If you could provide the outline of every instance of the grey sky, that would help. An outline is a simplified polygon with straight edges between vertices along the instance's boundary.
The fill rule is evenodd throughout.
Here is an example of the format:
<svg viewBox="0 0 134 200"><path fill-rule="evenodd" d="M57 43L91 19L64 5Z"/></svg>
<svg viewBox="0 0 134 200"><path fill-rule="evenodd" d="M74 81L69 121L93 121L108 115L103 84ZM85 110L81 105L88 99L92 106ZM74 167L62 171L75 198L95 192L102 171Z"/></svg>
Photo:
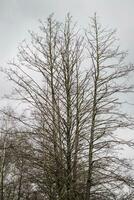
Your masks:
<svg viewBox="0 0 134 200"><path fill-rule="evenodd" d="M9 59L10 59L17 54L17 47L22 40L28 37L28 29L33 30L37 30L38 26L38 19L47 19L48 15L54 12L57 19L63 20L67 12L71 13L76 21L83 27L87 26L88 21L88 17L93 15L96 11L103 25L107 25L112 28L117 28L118 31L117 34L120 39L120 43L122 48L129 51L129 59L132 63L134 60L133 51L134 53L134 27L133 23L134 15L133 9L134 5L134 0L0 0L0 65L5 66ZM2 84L2 88L0 87L2 93L7 89L5 81L1 74Z"/></svg>
<svg viewBox="0 0 134 200"><path fill-rule="evenodd" d="M100 17L101 22L110 27L118 29L118 35L120 39L121 47L129 50L129 56L133 62L134 58L133 57L134 48L133 43L134 45L134 23L133 25L134 14L133 10L134 6L134 0L0 0L0 59L2 64L4 63L14 55L16 54L18 45L23 39L28 37L27 29L36 29L38 25L38 19L46 19L47 16L53 12L58 19L63 19L66 13L69 12L74 16L74 19L78 21L81 25L85 26L88 21L88 17L93 15L95 11Z"/></svg>
<svg viewBox="0 0 134 200"><path fill-rule="evenodd" d="M9 59L10 59L17 54L17 47L22 40L28 37L28 29L33 30L37 30L38 26L38 19L43 19L45 20L48 15L55 12L55 17L59 19L59 20L63 20L67 12L70 12L71 14L78 23L84 27L87 26L88 21L88 17L93 15L95 11L99 17L102 24L107 25L111 28L117 28L117 36L119 37L120 41L121 48L129 52L128 60L134 63L134 10L134 0L0 0L0 66L5 66ZM0 96L7 92L10 88L6 81L0 73ZM133 101L133 97L131 97L131 101Z"/></svg>
<svg viewBox="0 0 134 200"><path fill-rule="evenodd" d="M38 30L38 19L47 19L48 15L54 12L57 19L63 20L67 12L70 12L74 18L81 26L86 27L88 22L88 17L93 15L95 11L99 17L102 24L107 25L111 28L117 28L117 35L120 39L121 48L129 51L128 61L134 62L134 58L133 54L134 50L134 21L133 23L134 15L133 9L134 7L134 0L0 0L0 66L6 66L6 64L11 58L17 54L17 47L21 41L29 36L28 30ZM1 91L0 96L1 96L10 88L6 85L8 84L0 73L1 82L0 91Z"/></svg>

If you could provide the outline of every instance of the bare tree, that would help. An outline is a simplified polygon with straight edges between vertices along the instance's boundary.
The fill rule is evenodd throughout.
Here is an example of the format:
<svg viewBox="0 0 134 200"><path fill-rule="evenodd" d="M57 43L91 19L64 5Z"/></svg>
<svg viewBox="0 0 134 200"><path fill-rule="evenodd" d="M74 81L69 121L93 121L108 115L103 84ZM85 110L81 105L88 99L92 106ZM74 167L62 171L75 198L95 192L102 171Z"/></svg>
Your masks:
<svg viewBox="0 0 134 200"><path fill-rule="evenodd" d="M130 200L133 193L127 194L128 190L132 189L133 185L133 180L125 170L132 171L128 162L118 157L118 152L120 145L126 145L131 146L132 142L123 140L116 137L115 132L118 128L127 128L132 127L132 122L128 115L121 110L122 103L120 99L120 93L126 93L132 91L133 87L126 84L125 79L133 69L133 65L124 65L125 53L120 51L120 48L115 46L116 40L114 31L103 29L97 21L96 16L91 19L90 27L84 37L81 36L75 24L73 24L71 15L67 15L64 23L59 23L50 16L46 22L40 22L40 35L30 31L31 41L28 45L25 41L19 49L17 60L10 63L10 68L5 71L9 79L15 83L16 87L10 98L21 103L22 108L17 112L7 112L4 110L0 111L9 117L14 121L15 125L10 134L14 134L14 140L12 153L16 158L12 164L12 172L14 175L14 195L11 200L29 199L66 200L87 200L104 199L111 200L124 198L128 195Z"/></svg>
<svg viewBox="0 0 134 200"><path fill-rule="evenodd" d="M133 123L126 113L124 113L120 108L122 104L120 97L120 94L130 92L133 90L133 86L127 85L125 77L128 77L129 73L133 71L133 65L128 65L124 64L124 59L127 53L120 51L120 47L116 45L115 31L105 29L98 23L96 15L91 19L90 28L86 33L87 45L88 56L91 61L90 74L90 84L92 85L90 100L91 98L89 124L90 128L89 135L88 163L88 171L86 187L86 195L85 199L88 200L96 198L101 199L117 199L119 189L122 193L123 184L129 186L132 182L131 178L129 178L122 173L123 167L127 168L127 163L123 160L115 156L114 152L117 151L118 153L118 145L123 144L132 145L124 141L120 138L117 138L114 132L119 128L132 127ZM96 182L96 177L99 179Z"/></svg>

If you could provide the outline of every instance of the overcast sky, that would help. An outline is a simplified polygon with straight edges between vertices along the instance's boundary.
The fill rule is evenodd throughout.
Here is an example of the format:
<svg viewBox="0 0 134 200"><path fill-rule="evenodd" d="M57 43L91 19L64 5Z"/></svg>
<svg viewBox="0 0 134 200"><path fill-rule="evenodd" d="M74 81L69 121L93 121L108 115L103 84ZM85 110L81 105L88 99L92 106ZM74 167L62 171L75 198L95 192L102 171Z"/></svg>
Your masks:
<svg viewBox="0 0 134 200"><path fill-rule="evenodd" d="M55 13L55 17L59 20L63 21L65 16L69 11L74 18L74 21L78 21L78 24L83 28L87 26L89 18L89 16L93 16L96 11L100 19L101 23L105 26L109 26L111 28L117 28L117 36L120 40L120 45L123 50L128 50L128 61L133 62L134 64L134 20L134 10L133 12L134 4L134 0L0 0L0 65L5 67L7 62L13 58L17 53L17 46L21 43L23 39L27 39L29 37L28 30L38 30L39 19L45 20L51 13ZM1 89L0 97L6 92L8 92L9 86L8 88L7 83L3 77L0 73L1 82L0 80L0 91Z"/></svg>
<svg viewBox="0 0 134 200"><path fill-rule="evenodd" d="M129 53L128 60L129 61L134 63L134 10L133 12L134 4L134 0L0 0L0 66L6 66L6 63L10 60L17 54L17 46L21 43L23 39L27 39L29 35L27 30L37 30L39 24L38 21L40 19L45 20L51 13L55 13L56 18L62 21L69 11L74 18L74 21L78 21L81 26L86 27L89 19L89 16L93 16L94 13L97 12L97 14L100 18L101 23L111 28L117 28L117 37L120 38L120 45L123 50L128 50ZM1 82L0 80L0 97L6 92L8 92L9 86L8 88L7 83L3 77L0 73Z"/></svg>
<svg viewBox="0 0 134 200"><path fill-rule="evenodd" d="M120 39L120 44L121 48L129 52L128 60L134 63L134 0L0 0L0 66L6 66L6 63L14 57L17 53L17 47L22 40L28 38L28 30L37 30L38 24L39 19L45 20L51 13L55 13L56 18L62 21L67 13L70 12L76 22L77 21L83 27L87 26L88 21L88 17L93 15L96 11L99 17L102 24L111 28L117 28L117 35ZM6 81L0 73L0 96L9 91L8 90L8 86ZM131 103L133 100L131 96L131 98ZM133 112L134 114L134 107Z"/></svg>
<svg viewBox="0 0 134 200"><path fill-rule="evenodd" d="M28 37L27 29L33 30L37 28L38 24L38 19L46 19L50 13L55 13L55 17L61 20L65 17L66 13L69 12L73 15L74 19L78 21L80 25L86 26L88 21L88 17L93 15L96 11L101 21L105 25L107 25L112 28L117 28L118 32L117 32L120 39L121 47L129 51L129 55L130 61L134 61L134 55L133 57L134 47L134 0L0 0L0 58L1 64L6 64L7 60L12 58L13 55L16 55L18 45L23 39Z"/></svg>

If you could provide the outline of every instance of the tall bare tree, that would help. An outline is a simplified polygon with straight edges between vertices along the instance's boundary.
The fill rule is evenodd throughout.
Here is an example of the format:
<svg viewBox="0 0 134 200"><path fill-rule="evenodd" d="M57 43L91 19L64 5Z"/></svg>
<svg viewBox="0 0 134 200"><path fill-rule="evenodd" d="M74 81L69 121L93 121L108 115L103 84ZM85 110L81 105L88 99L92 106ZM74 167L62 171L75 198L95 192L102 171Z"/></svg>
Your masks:
<svg viewBox="0 0 134 200"><path fill-rule="evenodd" d="M88 162L88 171L86 187L86 195L85 199L88 200L96 198L101 199L117 199L118 189L122 193L123 184L129 186L132 182L131 178L126 177L122 171L124 167L128 164L123 160L113 154L117 151L118 154L118 145L121 144L128 143L119 138L113 133L119 128L133 127L133 123L126 113L124 113L121 107L122 103L120 97L121 93L133 92L133 86L128 85L125 78L129 76L129 73L133 71L133 65L126 65L124 61L126 53L119 50L121 49L116 44L115 31L105 29L98 23L96 15L91 19L90 28L86 33L87 45L88 56L91 62L90 73L90 83L92 86L90 100L91 98L89 124L90 128L89 135ZM97 176L99 180L95 181ZM128 145L132 145L129 142Z"/></svg>
<svg viewBox="0 0 134 200"><path fill-rule="evenodd" d="M97 20L96 16L91 19L90 27L85 36L81 36L80 32L72 21L72 17L67 15L64 23L59 23L51 16L44 22L40 22L40 34L30 32L31 38L31 44L25 42L20 46L17 60L10 63L10 67L5 71L9 79L16 84L15 89L10 97L21 103L22 108L18 111L10 112L3 110L1 112L9 117L14 121L15 125L10 133L14 135L14 141L12 150L13 160L10 174L14 174L14 183L11 190L14 191L10 199L15 200L21 200L22 198L28 200L32 199L63 200L86 200L105 199L110 200L128 198L133 199L133 180L125 170L131 169L128 162L118 157L118 152L120 145L126 145L131 146L132 142L121 139L116 137L115 131L121 128L127 128L132 127L133 123L126 113L121 110L122 103L120 97L121 93L131 92L133 87L126 84L125 79L133 70L133 65L124 65L125 53L120 51L120 48L115 46L116 40L114 31L103 29ZM4 157L4 147L2 152ZM3 200L9 199L5 197Z"/></svg>

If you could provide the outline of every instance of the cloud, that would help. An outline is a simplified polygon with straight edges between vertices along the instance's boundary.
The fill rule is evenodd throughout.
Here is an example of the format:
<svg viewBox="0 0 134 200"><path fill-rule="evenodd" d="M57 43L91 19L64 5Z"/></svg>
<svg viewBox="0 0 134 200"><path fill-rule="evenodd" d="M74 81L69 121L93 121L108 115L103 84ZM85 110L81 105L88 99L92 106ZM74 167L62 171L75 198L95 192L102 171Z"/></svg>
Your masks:
<svg viewBox="0 0 134 200"><path fill-rule="evenodd" d="M17 46L23 39L28 37L27 29L33 30L37 30L38 24L38 19L46 19L46 17L54 11L56 18L63 20L67 12L72 12L70 13L74 16L74 20L78 20L79 24L84 27L87 26L88 21L88 17L93 15L94 11L100 16L100 20L102 24L107 25L112 28L118 28L118 37L120 38L121 48L129 50L129 55L128 60L134 61L133 53L134 51L134 28L133 24L134 14L133 10L134 4L133 0L101 0L0 0L0 57L1 65L6 65L7 61L17 54Z"/></svg>

